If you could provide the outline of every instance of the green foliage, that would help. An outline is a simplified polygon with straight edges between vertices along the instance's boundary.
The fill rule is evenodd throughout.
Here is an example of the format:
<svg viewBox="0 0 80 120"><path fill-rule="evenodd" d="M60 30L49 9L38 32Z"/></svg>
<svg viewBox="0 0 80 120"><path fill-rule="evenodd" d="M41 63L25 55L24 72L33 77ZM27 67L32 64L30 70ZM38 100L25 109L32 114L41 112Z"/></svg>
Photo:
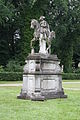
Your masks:
<svg viewBox="0 0 80 120"><path fill-rule="evenodd" d="M22 79L22 72L0 72L0 81L21 81Z"/></svg>
<svg viewBox="0 0 80 120"><path fill-rule="evenodd" d="M70 0L72 1L64 0L19 0L15 1L11 0L0 0L0 65L4 65L5 66L8 62L8 61L12 59L16 59L21 65L25 63L24 62L27 56L30 52L30 42L33 36L33 32L30 28L30 23L32 18L39 19L39 18L41 15L45 15L50 25L51 30L54 30L56 33L56 37L54 41L52 43L52 53L57 54L58 56L61 60L61 64L65 65L64 66L64 72L72 72L72 62L74 61L77 65L74 66L77 68L78 63L80 60L80 54L79 49L80 45L78 44L80 39L80 4L79 0ZM14 34L16 30L20 29L20 39L18 39L14 40ZM38 49L37 47L36 50Z"/></svg>
<svg viewBox="0 0 80 120"><path fill-rule="evenodd" d="M77 39L73 47L73 52L74 52L73 56L73 60L75 64L75 68L78 68L78 64L80 61L80 37L78 38Z"/></svg>
<svg viewBox="0 0 80 120"><path fill-rule="evenodd" d="M24 78L22 78L23 74L22 72L10 72L0 71L0 81L20 81ZM79 80L80 80L80 70L79 73L63 73L62 75L62 79L65 80L76 80L74 79Z"/></svg>
<svg viewBox="0 0 80 120"><path fill-rule="evenodd" d="M0 65L1 65L5 66L8 61L9 57L9 49L8 44L5 40L1 38L1 36L0 37ZM0 34L1 35L1 32Z"/></svg>
<svg viewBox="0 0 80 120"><path fill-rule="evenodd" d="M62 76L63 79L66 80L76 80L74 79L79 80L80 80L80 73L63 73Z"/></svg>
<svg viewBox="0 0 80 120"><path fill-rule="evenodd" d="M13 39L14 29L13 25L14 27L13 23L14 19L13 20L14 17L15 9L13 5L9 0L5 1L7 0L0 0L0 65L1 65L5 66L10 58L13 58L11 57L15 55L12 53L16 53L14 51L14 42Z"/></svg>
<svg viewBox="0 0 80 120"><path fill-rule="evenodd" d="M79 32L80 34L80 18L79 20L80 16L80 4L79 0L68 1L66 0L51 0L51 1L48 8L46 15L48 20L51 25L52 29L54 28L54 29L56 33L56 40L55 45L52 44L53 47L52 48L53 50L52 51L56 54L58 54L58 56L61 60L61 64L65 65L64 66L64 72L72 72L72 67L73 51L73 45L75 45L75 42L80 35Z"/></svg>
<svg viewBox="0 0 80 120"><path fill-rule="evenodd" d="M26 10L26 15L24 17L24 26L21 31L22 35L21 40L21 44L20 42L21 46L21 51L19 55L20 55L19 58L20 59L21 58L21 61L25 60L25 59L30 52L30 42L32 38L32 33L30 29L30 23L32 18L30 12L31 11L28 7ZM22 57L20 57L20 56L21 56Z"/></svg>
<svg viewBox="0 0 80 120"><path fill-rule="evenodd" d="M40 15L43 15L45 10L44 11L45 6L44 8L45 4L45 1L47 0L43 1L42 0L40 1L36 0L38 1L35 1L31 2L33 1L26 3L25 1L20 7L19 5L20 15L19 17L21 18L18 22L18 23L22 23L21 27L20 25L21 37L20 42L18 44L19 50L21 51L17 52L19 53L14 56L17 58L23 65L23 63L27 56L31 51L29 50L31 50L30 47L30 43L32 39L33 35L33 30L30 29L31 19L36 18L34 19L39 19ZM21 10L22 8L22 12Z"/></svg>
<svg viewBox="0 0 80 120"><path fill-rule="evenodd" d="M75 73L80 73L80 68L76 68L78 69L75 69Z"/></svg>
<svg viewBox="0 0 80 120"><path fill-rule="evenodd" d="M19 65L21 64L16 61L12 60L11 61L10 60L6 66L5 70L9 72L22 72L23 70L23 66Z"/></svg>
<svg viewBox="0 0 80 120"><path fill-rule="evenodd" d="M4 72L4 69L2 65L0 67L0 72Z"/></svg>
<svg viewBox="0 0 80 120"><path fill-rule="evenodd" d="M9 4L11 3L5 0L0 0L0 24L6 24L4 23L8 21L7 20L11 19L13 15L14 7L12 4Z"/></svg>

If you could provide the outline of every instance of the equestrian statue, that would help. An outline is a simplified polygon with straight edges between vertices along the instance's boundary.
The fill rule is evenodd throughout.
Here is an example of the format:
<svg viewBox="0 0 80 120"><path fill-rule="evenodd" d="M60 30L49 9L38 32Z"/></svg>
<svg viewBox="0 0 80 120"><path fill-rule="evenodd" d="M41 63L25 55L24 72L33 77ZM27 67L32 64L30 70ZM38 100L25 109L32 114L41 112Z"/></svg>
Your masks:
<svg viewBox="0 0 80 120"><path fill-rule="evenodd" d="M50 31L49 25L46 21L44 16L41 16L39 20L39 23L36 19L32 19L31 24L31 28L34 29L33 39L31 41L31 45L32 53L34 53L34 49L33 44L34 41L39 41L39 46L40 48L39 53L44 53L42 54L46 53L44 54L48 53L51 54L51 42L53 39L54 37L55 39L55 32L54 31Z"/></svg>

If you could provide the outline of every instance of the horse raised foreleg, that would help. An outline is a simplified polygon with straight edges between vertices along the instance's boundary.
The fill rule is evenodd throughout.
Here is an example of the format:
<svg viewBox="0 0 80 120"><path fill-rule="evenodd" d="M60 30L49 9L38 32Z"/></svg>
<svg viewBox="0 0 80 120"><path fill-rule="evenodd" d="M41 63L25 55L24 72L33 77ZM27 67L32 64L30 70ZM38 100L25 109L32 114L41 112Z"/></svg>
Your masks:
<svg viewBox="0 0 80 120"><path fill-rule="evenodd" d="M49 50L49 54L51 54L51 46L50 44Z"/></svg>
<svg viewBox="0 0 80 120"><path fill-rule="evenodd" d="M50 43L47 49L48 53L51 54L51 46Z"/></svg>
<svg viewBox="0 0 80 120"><path fill-rule="evenodd" d="M48 40L47 42L48 46L47 49L47 51L50 55L51 53L51 44Z"/></svg>
<svg viewBox="0 0 80 120"><path fill-rule="evenodd" d="M33 42L34 40L35 42L35 38L34 37L31 41L31 45L30 43L31 49L31 54L34 54Z"/></svg>
<svg viewBox="0 0 80 120"><path fill-rule="evenodd" d="M35 40L35 39L34 37L31 41L30 47L33 48L33 43Z"/></svg>

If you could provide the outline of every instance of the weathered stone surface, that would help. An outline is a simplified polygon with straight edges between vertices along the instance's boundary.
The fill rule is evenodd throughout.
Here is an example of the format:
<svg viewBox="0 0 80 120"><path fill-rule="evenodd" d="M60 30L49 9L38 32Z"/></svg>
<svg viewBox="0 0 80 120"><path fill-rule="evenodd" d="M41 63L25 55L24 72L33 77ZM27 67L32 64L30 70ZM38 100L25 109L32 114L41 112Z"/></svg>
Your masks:
<svg viewBox="0 0 80 120"><path fill-rule="evenodd" d="M44 15L43 17L42 15L39 20L40 21L38 21L34 19L31 22L31 28L35 29L34 30L33 39L31 41L31 53L27 58L25 62L27 62L26 63L24 67L23 78L23 86L20 95L19 94L18 98L23 99L40 100L42 100L54 98L63 98L67 97L64 93L62 87L62 81L61 68L59 64L60 64L60 60L58 59L57 55L51 55L51 42L55 37L55 33L54 31L50 31L49 25L45 19ZM35 53L34 48L32 43L38 40L39 42L39 52L37 53Z"/></svg>
<svg viewBox="0 0 80 120"><path fill-rule="evenodd" d="M33 43L34 42L38 40L39 42L39 53L47 54L48 52L50 55L51 51L51 42L53 39L54 37L55 39L55 32L54 31L50 31L50 29L49 25L45 19L45 16L41 16L39 20L39 21L35 19L32 19L31 24L31 28L34 29L33 39L31 41L31 54L34 54L34 50Z"/></svg>
<svg viewBox="0 0 80 120"><path fill-rule="evenodd" d="M23 81L23 85L20 95L19 94L18 98L23 99L27 99L36 100L34 101L38 100L42 101L46 99L59 98L65 98L68 96L64 95L64 92L62 86L62 80L61 69L59 65L59 60L56 55L48 55L37 53L38 54L30 55L28 56L26 61L26 65L24 66Z"/></svg>

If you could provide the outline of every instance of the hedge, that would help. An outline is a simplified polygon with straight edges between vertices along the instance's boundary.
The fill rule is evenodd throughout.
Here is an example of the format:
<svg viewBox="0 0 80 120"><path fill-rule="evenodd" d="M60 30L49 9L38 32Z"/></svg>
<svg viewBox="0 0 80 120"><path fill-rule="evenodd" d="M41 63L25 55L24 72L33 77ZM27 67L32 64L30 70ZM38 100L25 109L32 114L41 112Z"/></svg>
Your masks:
<svg viewBox="0 0 80 120"><path fill-rule="evenodd" d="M21 81L23 78L22 79L23 73L21 72L0 72L0 81ZM63 73L62 75L62 79L67 80L80 80L80 73L76 74L77 73Z"/></svg>
<svg viewBox="0 0 80 120"><path fill-rule="evenodd" d="M22 74L24 73L20 72L0 72L0 81L21 81L22 79Z"/></svg>
<svg viewBox="0 0 80 120"><path fill-rule="evenodd" d="M80 80L80 73L63 73L62 75L62 79L67 80Z"/></svg>

